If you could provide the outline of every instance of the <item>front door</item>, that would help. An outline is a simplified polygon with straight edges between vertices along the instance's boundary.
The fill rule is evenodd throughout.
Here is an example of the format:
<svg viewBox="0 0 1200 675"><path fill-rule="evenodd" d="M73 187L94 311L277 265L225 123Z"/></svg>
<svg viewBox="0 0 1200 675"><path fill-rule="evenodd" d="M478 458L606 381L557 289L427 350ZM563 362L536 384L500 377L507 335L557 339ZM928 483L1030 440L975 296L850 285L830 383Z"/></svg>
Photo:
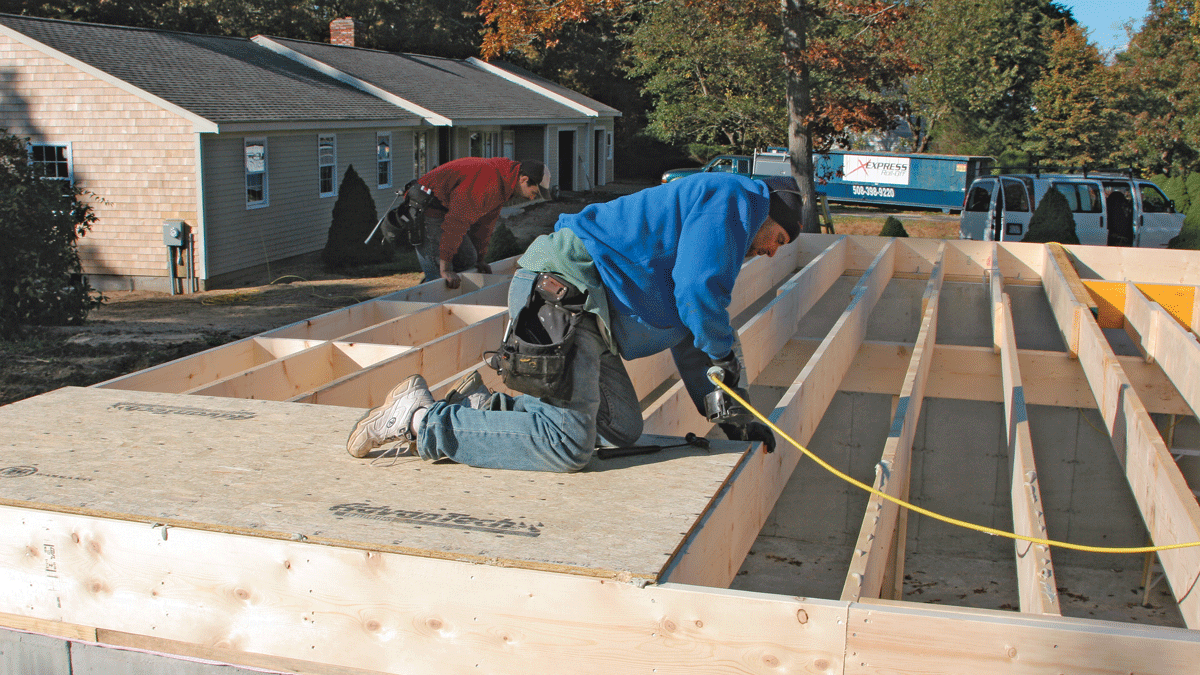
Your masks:
<svg viewBox="0 0 1200 675"><path fill-rule="evenodd" d="M558 150L559 162L559 167L558 185L560 190L573 192L575 180L574 176L575 160L575 130L564 130L559 132L559 146Z"/></svg>

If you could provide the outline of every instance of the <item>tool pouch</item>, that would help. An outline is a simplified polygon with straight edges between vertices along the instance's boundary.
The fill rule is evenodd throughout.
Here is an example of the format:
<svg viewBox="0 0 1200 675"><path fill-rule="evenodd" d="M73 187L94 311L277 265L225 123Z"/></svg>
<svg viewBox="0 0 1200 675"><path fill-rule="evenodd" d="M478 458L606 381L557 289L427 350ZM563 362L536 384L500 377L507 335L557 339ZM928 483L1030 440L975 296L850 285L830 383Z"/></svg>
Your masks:
<svg viewBox="0 0 1200 675"><path fill-rule="evenodd" d="M425 241L425 211L431 206L439 203L430 190L415 181L410 181L405 188L405 198L401 205L386 214L386 222L389 227L385 228L385 237L392 245L420 246Z"/></svg>
<svg viewBox="0 0 1200 675"><path fill-rule="evenodd" d="M583 319L583 301L586 296L556 275L542 273L538 278L526 303L510 323L500 350L489 355L488 363L497 370L506 386L516 391L539 398L569 400L571 389L570 361L579 322Z"/></svg>

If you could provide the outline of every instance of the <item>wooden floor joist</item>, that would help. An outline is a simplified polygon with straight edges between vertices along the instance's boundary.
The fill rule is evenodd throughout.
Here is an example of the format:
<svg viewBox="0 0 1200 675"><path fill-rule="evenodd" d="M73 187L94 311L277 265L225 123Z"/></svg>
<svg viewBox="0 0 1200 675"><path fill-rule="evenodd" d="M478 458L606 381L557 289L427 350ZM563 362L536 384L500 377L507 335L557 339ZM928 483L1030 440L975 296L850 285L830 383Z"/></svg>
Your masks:
<svg viewBox="0 0 1200 675"><path fill-rule="evenodd" d="M1068 279L1054 257L1047 257L1043 278L1060 330L1074 341L1078 356L1139 506L1152 540L1159 545L1200 541L1200 508L1145 408L1134 390L1103 333L1087 306L1078 302L1067 285ZM1200 546L1166 551L1158 554L1188 627L1200 627L1200 594L1192 592L1200 574Z"/></svg>
<svg viewBox="0 0 1200 675"><path fill-rule="evenodd" d="M673 448L650 455L592 462L584 472L566 475L484 470L406 458L359 460L345 455L344 438L357 419L406 375L420 371L439 395L501 341L512 258L450 290L435 281L91 387L65 389L0 408L0 629L0 637L26 634L285 672L332 673L894 673L1181 673L1200 661L1200 548L1160 554L1184 628L1070 616L1061 559L1042 546L1019 542L1003 554L1018 587L1015 610L925 604L905 587L906 559L933 545L923 520L826 474L782 437L774 454L755 443L725 441L696 411L667 354L628 363L651 443L671 444L688 432L710 435L711 449ZM1200 253L805 234L776 256L746 261L731 304L752 402L789 436L869 483L898 498L932 503L947 482L969 483L965 494L996 482L1001 515L988 524L1036 537L1071 537L1111 523L1101 540L1200 541L1200 507L1150 415L1175 415L1196 436L1200 350L1182 309L1167 313L1152 297L1183 297L1200 283ZM733 590L756 543L798 521L832 517L820 530L845 542L828 596L796 592L782 582L769 593ZM1076 419L1095 409L1117 455L1110 477L1085 442L1068 451L1054 445L1071 431L1038 425L1038 419ZM1135 525L1061 493L1075 480L1125 492L1099 495L1090 504L1130 503ZM1103 284L1119 284L1123 298L1094 312L1082 301ZM1003 481L987 476L981 457L1003 456ZM963 529L961 548L984 551L981 535ZM945 410L981 410L979 419L948 416ZM808 576L816 565L783 559ZM989 414L1002 420L989 436Z"/></svg>

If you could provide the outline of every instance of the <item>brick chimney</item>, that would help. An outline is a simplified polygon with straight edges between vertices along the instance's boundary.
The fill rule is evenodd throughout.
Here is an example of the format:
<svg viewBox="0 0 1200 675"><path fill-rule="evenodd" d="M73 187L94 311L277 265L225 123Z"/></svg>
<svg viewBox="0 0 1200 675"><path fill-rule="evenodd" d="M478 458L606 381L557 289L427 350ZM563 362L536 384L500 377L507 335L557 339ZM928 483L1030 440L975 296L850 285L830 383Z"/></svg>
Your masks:
<svg viewBox="0 0 1200 675"><path fill-rule="evenodd" d="M335 19L330 22L330 44L335 45L354 47L356 31L361 28L361 24L350 17Z"/></svg>

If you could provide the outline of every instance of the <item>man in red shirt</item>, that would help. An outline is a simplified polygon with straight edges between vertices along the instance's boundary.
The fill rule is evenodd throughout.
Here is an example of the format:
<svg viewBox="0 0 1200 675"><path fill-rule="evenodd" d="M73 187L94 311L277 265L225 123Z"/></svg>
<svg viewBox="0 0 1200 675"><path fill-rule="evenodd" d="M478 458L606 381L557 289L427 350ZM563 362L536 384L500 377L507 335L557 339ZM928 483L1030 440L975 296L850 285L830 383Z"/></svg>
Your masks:
<svg viewBox="0 0 1200 675"><path fill-rule="evenodd" d="M460 282L459 273L471 269L490 274L490 267L485 261L488 244L496 226L502 205L518 194L526 199L548 198L550 173L543 163L534 160L519 162L504 158L465 157L448 162L430 171L418 179L418 183L429 189L437 200L425 211L425 242L415 249L424 274L423 283L441 277L449 288L459 288Z"/></svg>

